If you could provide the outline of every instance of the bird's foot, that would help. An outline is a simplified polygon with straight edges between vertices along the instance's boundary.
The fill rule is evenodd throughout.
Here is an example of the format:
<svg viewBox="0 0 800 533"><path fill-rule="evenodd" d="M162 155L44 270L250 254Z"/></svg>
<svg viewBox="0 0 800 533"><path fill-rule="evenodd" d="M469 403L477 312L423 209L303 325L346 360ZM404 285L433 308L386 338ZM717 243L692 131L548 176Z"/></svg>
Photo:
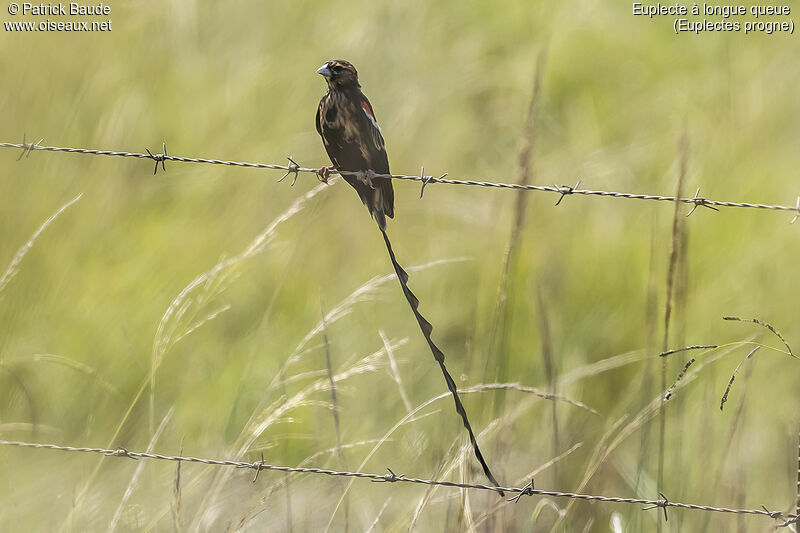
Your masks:
<svg viewBox="0 0 800 533"><path fill-rule="evenodd" d="M335 166L321 166L316 172L317 176L321 182L327 184L332 170L336 170Z"/></svg>
<svg viewBox="0 0 800 533"><path fill-rule="evenodd" d="M359 171L356 177L360 181L367 185L372 189L375 189L375 185L373 183L373 179L375 176L375 172L371 169L364 171Z"/></svg>

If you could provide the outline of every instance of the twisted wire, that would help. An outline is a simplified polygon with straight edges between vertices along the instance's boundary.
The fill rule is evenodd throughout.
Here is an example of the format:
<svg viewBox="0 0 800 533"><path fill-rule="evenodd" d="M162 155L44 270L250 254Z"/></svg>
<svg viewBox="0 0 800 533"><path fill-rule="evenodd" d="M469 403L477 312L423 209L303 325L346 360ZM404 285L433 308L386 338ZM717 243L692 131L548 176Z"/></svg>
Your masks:
<svg viewBox="0 0 800 533"><path fill-rule="evenodd" d="M516 502L523 496L542 496L559 497L589 501L646 505L643 510L658 508L666 509L670 507L698 511L754 515L767 517L784 522L777 525L784 527L797 522L797 515L775 511L771 511L764 507L760 509L741 509L670 501L665 496L658 500L635 498L615 497L550 490L534 489L532 481L523 487L500 487L477 483L462 483L443 480L433 480L397 475L388 468L389 474L342 471L310 467L293 467L268 464L261 460L253 462L211 459L188 456L177 456L154 453L129 451L123 448L113 449L65 446L55 444L0 440L0 445L71 452L101 454L106 456L133 459L145 459L205 464L254 470L256 474L253 480L255 482L260 471L265 470L367 479L374 482L423 484L424 485L511 493L517 495L510 499Z"/></svg>
<svg viewBox="0 0 800 533"><path fill-rule="evenodd" d="M421 197L426 186L431 183L546 192L560 194L558 204L567 195L582 195L653 201L678 202L694 205L689 215L698 207L714 209L721 207L736 208L750 208L794 212L793 224L800 216L800 196L795 206L746 202L738 202L715 200L699 196L699 188L693 197L680 197L585 189L578 188L579 182L574 186L558 185L549 186L462 179L445 178L446 174L437 177L424 175L424 171L417 175L389 174L375 174L374 177L422 182ZM15 143L1 142L0 148L22 149L19 159L35 151L61 152L105 156L128 157L154 160L157 169L160 162L163 170L165 161L186 163L209 164L249 168L281 170L286 173L280 181L289 175L293 175L293 185L299 173L318 174L318 168L301 167L290 158L287 165L246 162L217 159L176 156L167 154L165 145L161 153L143 152L112 151L82 148L47 146L41 145L41 140L36 143ZM332 171L332 174L359 176L357 172Z"/></svg>

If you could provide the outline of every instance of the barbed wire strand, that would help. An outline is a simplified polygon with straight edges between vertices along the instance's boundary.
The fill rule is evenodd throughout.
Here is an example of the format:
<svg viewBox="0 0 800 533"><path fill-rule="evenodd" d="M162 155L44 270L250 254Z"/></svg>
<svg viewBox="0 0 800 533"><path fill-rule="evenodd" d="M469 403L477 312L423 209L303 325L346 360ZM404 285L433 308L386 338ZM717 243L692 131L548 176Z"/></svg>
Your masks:
<svg viewBox="0 0 800 533"><path fill-rule="evenodd" d="M340 471L309 467L296 467L282 466L265 463L262 456L261 460L253 462L208 459L189 456L175 456L152 453L130 451L124 448L113 449L65 446L46 443L0 440L0 445L28 448L99 454L136 460L147 459L231 467L255 470L254 483L257 479L258 475L262 470L360 478L368 479L374 482L419 484L496 492L501 491L517 495L509 499L517 503L522 496L544 496L559 497L582 500L645 505L644 510L659 508L675 508L711 512L754 515L768 517L782 522L777 527L786 527L797 522L797 515L768 510L765 506L759 509L740 509L669 501L662 493L659 500L636 498L615 497L538 489L534 488L533 481L522 487L499 487L490 485L463 483L441 480L420 479L403 475L396 475L390 468L388 474Z"/></svg>
<svg viewBox="0 0 800 533"><path fill-rule="evenodd" d="M421 197L426 185L433 183L546 192L559 194L558 206L566 195L581 195L672 202L678 201L693 206L687 216L691 215L697 207L704 207L715 210L720 207L739 208L750 208L794 212L793 223L800 217L800 195L795 206L762 204L763 203L719 201L699 196L699 187L694 196L678 198L671 196L640 194L599 190L579 189L580 181L574 186L560 185L547 186L461 179L446 179L447 173L437 177L424 175L424 171L417 175L387 174L376 174L372 177L417 181L422 182ZM308 168L299 166L290 156L286 165L247 162L228 160L188 157L169 155L163 143L161 153L152 153L147 147L144 153L138 152L115 151L80 148L48 146L41 145L41 139L36 143L28 143L24 138L22 143L0 142L0 148L9 148L22 150L18 160L34 151L42 151L75 153L89 155L125 157L149 159L155 162L154 175L157 171L159 164L165 170L165 161L188 163L209 164L262 169L281 170L286 172L278 181L282 181L290 175L294 176L291 183L293 186L300 173L317 174L319 168ZM353 172L335 172L331 174L350 175L356 176L360 173Z"/></svg>

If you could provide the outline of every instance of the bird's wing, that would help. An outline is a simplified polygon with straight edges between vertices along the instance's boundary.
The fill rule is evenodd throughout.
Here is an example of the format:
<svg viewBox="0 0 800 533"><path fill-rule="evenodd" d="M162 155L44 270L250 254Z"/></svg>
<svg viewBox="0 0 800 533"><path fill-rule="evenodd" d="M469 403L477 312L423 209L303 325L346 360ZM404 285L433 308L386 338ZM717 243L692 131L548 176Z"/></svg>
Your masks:
<svg viewBox="0 0 800 533"><path fill-rule="evenodd" d="M369 162L370 168L379 174L386 174L390 173L389 169L388 158L383 137L372 107L366 96L361 93L360 98L359 105L361 112L358 117L360 125L360 129L364 134L363 142L368 146Z"/></svg>
<svg viewBox="0 0 800 533"><path fill-rule="evenodd" d="M320 136L323 136L321 120L321 111L325 98L324 95L322 99L321 99L317 109L315 122L317 131ZM324 136L323 139L324 141Z"/></svg>
<svg viewBox="0 0 800 533"><path fill-rule="evenodd" d="M390 174L388 158L382 133L369 100L362 93L359 104L363 115L360 129L366 133L364 141L368 148L369 164L370 168L378 174ZM394 216L394 193L391 179L383 179L377 178L376 201L382 205L382 211L390 218Z"/></svg>

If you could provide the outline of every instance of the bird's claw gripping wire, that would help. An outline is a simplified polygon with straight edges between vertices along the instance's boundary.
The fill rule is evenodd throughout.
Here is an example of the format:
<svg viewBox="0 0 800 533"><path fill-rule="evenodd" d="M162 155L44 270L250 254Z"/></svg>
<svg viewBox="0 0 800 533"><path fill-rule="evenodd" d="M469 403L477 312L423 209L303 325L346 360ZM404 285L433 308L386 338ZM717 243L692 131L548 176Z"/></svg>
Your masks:
<svg viewBox="0 0 800 533"><path fill-rule="evenodd" d="M299 166L292 158L292 156L288 156L287 158L289 162L287 168L287 172L279 179L276 181L281 182L287 177L291 174L293 174L293 177L290 186L294 186L298 178L299 172Z"/></svg>
<svg viewBox="0 0 800 533"><path fill-rule="evenodd" d="M371 189L375 189L375 184L374 186L373 180L375 176L375 172L371 168L364 171L360 171L356 173L356 178L360 181L365 184Z"/></svg>
<svg viewBox="0 0 800 533"><path fill-rule="evenodd" d="M688 217L695 211L698 206L703 206L716 211L719 211L719 209L709 204L707 199L703 197L699 197L700 188L698 187L694 196L690 199L694 204L685 217Z"/></svg>
<svg viewBox="0 0 800 533"><path fill-rule="evenodd" d="M146 147L145 149L147 152L149 157L155 161L154 174L156 176L159 163L160 161L163 172L165 169L165 161L168 156L165 143L162 143L162 153L154 154Z"/></svg>
<svg viewBox="0 0 800 533"><path fill-rule="evenodd" d="M316 172L317 176L321 182L327 184L332 170L336 170L336 166L321 166Z"/></svg>

